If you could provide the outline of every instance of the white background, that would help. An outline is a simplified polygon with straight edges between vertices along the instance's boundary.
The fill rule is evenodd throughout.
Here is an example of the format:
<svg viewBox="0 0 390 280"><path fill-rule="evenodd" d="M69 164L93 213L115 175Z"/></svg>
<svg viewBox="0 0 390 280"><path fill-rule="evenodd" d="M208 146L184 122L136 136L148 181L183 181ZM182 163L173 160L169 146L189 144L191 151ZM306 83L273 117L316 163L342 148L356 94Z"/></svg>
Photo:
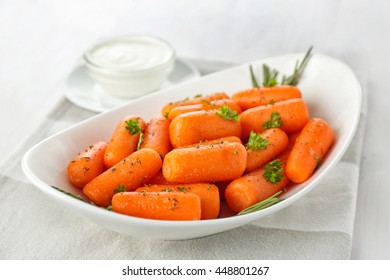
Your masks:
<svg viewBox="0 0 390 280"><path fill-rule="evenodd" d="M176 49L179 56L240 63L281 54L306 51L310 45L314 45L314 51L324 53L346 62L356 73L368 95L368 116L361 170L352 255L352 259L390 259L390 190L386 176L390 168L390 156L389 143L390 135L389 122L390 88L389 84L390 44L390 2L383 0L335 0L257 1L253 0L185 1L117 1L113 0L61 1L22 1L2 0L0 4L0 163L12 156L43 118L63 95L64 81L82 52L98 38L120 34L137 33L159 36L169 41Z"/></svg>

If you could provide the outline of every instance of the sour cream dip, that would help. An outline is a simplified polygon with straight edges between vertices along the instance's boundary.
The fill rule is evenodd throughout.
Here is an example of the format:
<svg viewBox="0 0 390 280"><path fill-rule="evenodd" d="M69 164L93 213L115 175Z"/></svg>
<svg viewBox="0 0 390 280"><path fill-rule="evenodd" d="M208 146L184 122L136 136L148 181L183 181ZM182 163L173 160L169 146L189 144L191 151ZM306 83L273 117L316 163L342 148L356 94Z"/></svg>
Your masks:
<svg viewBox="0 0 390 280"><path fill-rule="evenodd" d="M87 50L84 55L84 61L91 77L95 79L97 83L101 85L105 91L119 97L129 98L133 98L155 90L159 88L173 70L175 58L175 53L173 48L166 42L158 38L146 36L123 36L99 42Z"/></svg>

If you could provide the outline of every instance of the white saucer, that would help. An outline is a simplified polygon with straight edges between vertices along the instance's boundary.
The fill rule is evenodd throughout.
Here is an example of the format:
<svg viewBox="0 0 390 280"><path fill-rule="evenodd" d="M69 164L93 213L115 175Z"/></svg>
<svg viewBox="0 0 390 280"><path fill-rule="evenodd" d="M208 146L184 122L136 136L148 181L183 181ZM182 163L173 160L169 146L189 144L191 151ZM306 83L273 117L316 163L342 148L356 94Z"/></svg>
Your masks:
<svg viewBox="0 0 390 280"><path fill-rule="evenodd" d="M131 99L123 99L115 97L107 93L90 77L84 64L82 63L77 65L73 71L69 75L66 81L65 95L67 99L76 105L95 112L103 112L118 107L131 101ZM177 58L174 70L160 89L181 83L201 76L196 67L187 61Z"/></svg>

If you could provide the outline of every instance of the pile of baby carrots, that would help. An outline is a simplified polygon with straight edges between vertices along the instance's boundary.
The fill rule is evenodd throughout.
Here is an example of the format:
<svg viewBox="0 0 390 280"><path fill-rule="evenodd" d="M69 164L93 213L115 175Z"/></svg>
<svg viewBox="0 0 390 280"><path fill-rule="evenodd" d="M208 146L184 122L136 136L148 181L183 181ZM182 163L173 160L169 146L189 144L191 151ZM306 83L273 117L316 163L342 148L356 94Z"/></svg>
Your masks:
<svg viewBox="0 0 390 280"><path fill-rule="evenodd" d="M265 84L233 93L230 98L226 93L212 93L162 105L161 116L156 116L146 122L141 116L129 115L118 121L110 140L94 143L81 152L69 163L67 168L69 180L74 187L82 189L83 193L97 206L107 207L118 213L138 217L165 220L192 220L215 219L219 217L221 206L221 201L225 201L231 210L238 213L284 190L291 183L300 183L306 181L315 171L334 141L334 131L324 119L310 117L308 107L299 88L291 84L275 84L275 74L264 78L274 84ZM269 70L266 74L272 74Z"/></svg>

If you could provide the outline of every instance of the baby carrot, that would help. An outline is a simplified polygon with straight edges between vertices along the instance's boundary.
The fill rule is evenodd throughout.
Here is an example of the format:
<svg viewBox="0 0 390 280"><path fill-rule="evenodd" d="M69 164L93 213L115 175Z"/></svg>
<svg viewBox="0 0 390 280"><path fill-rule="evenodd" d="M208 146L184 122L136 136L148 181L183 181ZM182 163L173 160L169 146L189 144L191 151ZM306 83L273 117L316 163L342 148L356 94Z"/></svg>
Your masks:
<svg viewBox="0 0 390 280"><path fill-rule="evenodd" d="M227 106L233 110L239 113L242 111L240 107L234 100L230 99L219 99L221 100L209 101L202 101L204 102L198 104L186 105L178 106L172 109L169 113L167 118L172 121L174 118L182 114L195 111L208 110L212 110L217 109L223 106Z"/></svg>
<svg viewBox="0 0 390 280"><path fill-rule="evenodd" d="M137 151L131 154L115 165L90 181L83 189L84 194L94 202L98 206L106 207L110 205L112 197L116 192L125 191L131 191L139 187L155 175L161 169L162 161L158 153L151 149L145 148Z"/></svg>
<svg viewBox="0 0 390 280"><path fill-rule="evenodd" d="M309 118L308 108L306 102L302 99L296 98L269 105L264 105L249 109L240 114L242 129L242 139L244 140L248 139L250 132L253 131L257 133L269 128L273 128L278 127L287 133L297 132L301 130L307 122Z"/></svg>
<svg viewBox="0 0 390 280"><path fill-rule="evenodd" d="M220 211L220 201L219 190L217 186L213 184L203 183L195 183L193 184L186 184L164 185L152 185L138 188L136 191L141 192L176 192L193 193L199 196L201 201L201 219L217 219Z"/></svg>
<svg viewBox="0 0 390 280"><path fill-rule="evenodd" d="M172 149L169 136L169 129L170 121L163 117L157 117L151 119L147 124L145 128L141 144L140 143L140 148L149 148L153 149L159 153L162 158Z"/></svg>
<svg viewBox="0 0 390 280"><path fill-rule="evenodd" d="M107 146L104 156L104 161L107 168L111 167L126 157L137 149L140 133L144 130L145 126L145 122L141 117L132 115L126 117L119 122L116 127Z"/></svg>
<svg viewBox="0 0 390 280"><path fill-rule="evenodd" d="M287 147L288 143L288 137L286 133L282 130L278 128L271 128L266 130L262 133L257 133L251 132L249 138L247 145L247 164L245 172L249 172L259 168L271 160L283 151Z"/></svg>
<svg viewBox="0 0 390 280"><path fill-rule="evenodd" d="M198 195L192 193L172 192L174 193L164 192L122 192L114 195L112 199L112 210L115 212L136 217L161 220L200 220L201 216L201 203Z"/></svg>
<svg viewBox="0 0 390 280"><path fill-rule="evenodd" d="M279 159L273 161L268 163L264 166L241 177L231 182L227 187L225 191L225 198L226 202L231 209L237 213L275 194L288 185L289 179L284 174L283 165Z"/></svg>
<svg viewBox="0 0 390 280"><path fill-rule="evenodd" d="M174 108L178 106L188 105L197 104L201 104L201 103L206 101L210 102L216 100L223 99L227 99L229 98L227 94L222 92L217 92L219 93L215 93L207 95L202 96L202 95L192 98L190 98L170 103L165 105L162 109L162 116L167 117L168 117L169 112Z"/></svg>
<svg viewBox="0 0 390 280"><path fill-rule="evenodd" d="M314 118L309 120L296 140L287 161L286 168L286 175L292 182L299 183L306 181L310 177L325 155L334 141L334 134L333 130L329 124L320 118Z"/></svg>
<svg viewBox="0 0 390 280"><path fill-rule="evenodd" d="M248 89L237 92L232 95L232 99L238 103L242 110L246 110L251 108L269 104L275 102L277 102L295 98L301 98L302 96L301 92L296 86L284 85L279 86L252 88Z"/></svg>
<svg viewBox="0 0 390 280"><path fill-rule="evenodd" d="M211 140L228 136L232 136L241 137L241 122L240 124L238 113L233 111L228 107L223 106L219 109L210 111L199 111L186 113L177 117L171 122L169 131L171 143L174 148L199 143L200 141Z"/></svg>
<svg viewBox="0 0 390 280"><path fill-rule="evenodd" d="M72 185L78 188L82 188L90 181L95 177L102 173L105 169L104 158L104 152L106 148L107 144L106 142L99 142L90 146L86 149L78 154L68 165L67 169L69 181L70 181Z"/></svg>
<svg viewBox="0 0 390 280"><path fill-rule="evenodd" d="M246 159L247 155L245 147L239 143L234 143L224 142L224 143L212 145L199 145L195 147L181 148L175 149L168 153L164 160L162 170L164 177L171 182L189 183L208 182L229 181L235 179L242 175L246 166Z"/></svg>
<svg viewBox="0 0 390 280"><path fill-rule="evenodd" d="M201 141L195 144L187 145L183 147L195 147L199 145L205 145L220 144L225 142L236 143L242 143L241 139L235 136L229 136L225 137L219 138L213 140Z"/></svg>
<svg viewBox="0 0 390 280"><path fill-rule="evenodd" d="M169 182L165 179L165 178L162 173L162 171L159 171L158 173L149 180L148 181L146 185L171 185L175 183Z"/></svg>
<svg viewBox="0 0 390 280"><path fill-rule="evenodd" d="M277 157L284 165L286 164L289 156L297 138L299 136L300 132L295 132L288 135L288 144L287 146L282 153L280 153Z"/></svg>

